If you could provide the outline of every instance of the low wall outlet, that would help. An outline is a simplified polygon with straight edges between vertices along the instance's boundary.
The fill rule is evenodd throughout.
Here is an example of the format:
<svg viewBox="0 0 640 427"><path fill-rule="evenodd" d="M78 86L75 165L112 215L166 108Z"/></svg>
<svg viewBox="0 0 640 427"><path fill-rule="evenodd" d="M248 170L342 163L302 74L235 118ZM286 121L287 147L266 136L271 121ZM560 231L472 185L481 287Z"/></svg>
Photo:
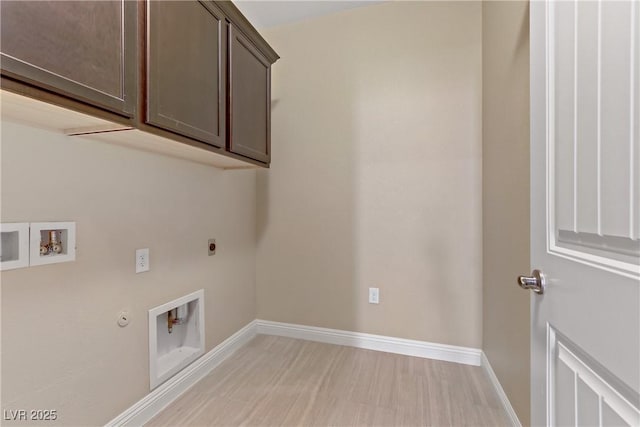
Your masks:
<svg viewBox="0 0 640 427"><path fill-rule="evenodd" d="M142 249L136 249L136 267L135 271L138 273L146 272L150 270L149 249L146 248Z"/></svg>
<svg viewBox="0 0 640 427"><path fill-rule="evenodd" d="M118 317L117 322L120 327L125 327L129 324L130 318L129 314L127 311L123 311L119 313Z"/></svg>
<svg viewBox="0 0 640 427"><path fill-rule="evenodd" d="M209 239L208 242L208 255L210 256L215 255L216 249L216 240L214 239Z"/></svg>
<svg viewBox="0 0 640 427"><path fill-rule="evenodd" d="M374 304L379 304L379 288L375 288L371 287L373 288L369 288L369 303Z"/></svg>

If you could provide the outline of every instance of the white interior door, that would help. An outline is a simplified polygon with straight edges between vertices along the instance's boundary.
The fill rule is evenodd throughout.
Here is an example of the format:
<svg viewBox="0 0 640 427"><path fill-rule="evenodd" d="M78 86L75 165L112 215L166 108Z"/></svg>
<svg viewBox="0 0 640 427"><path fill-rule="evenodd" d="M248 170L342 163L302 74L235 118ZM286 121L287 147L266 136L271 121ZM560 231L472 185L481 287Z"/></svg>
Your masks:
<svg viewBox="0 0 640 427"><path fill-rule="evenodd" d="M639 98L640 84L639 49L640 3L636 1L579 1L530 2L531 34L531 216L532 266L542 271L547 283L543 295L531 293L532 363L532 425L621 425L640 426L640 195Z"/></svg>

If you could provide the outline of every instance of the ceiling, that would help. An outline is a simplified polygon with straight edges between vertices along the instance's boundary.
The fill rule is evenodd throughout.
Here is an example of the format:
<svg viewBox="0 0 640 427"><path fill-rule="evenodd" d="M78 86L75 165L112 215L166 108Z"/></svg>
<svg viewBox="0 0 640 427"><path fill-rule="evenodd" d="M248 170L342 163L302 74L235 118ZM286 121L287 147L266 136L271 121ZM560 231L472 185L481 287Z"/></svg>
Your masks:
<svg viewBox="0 0 640 427"><path fill-rule="evenodd" d="M340 11L378 3L382 1L321 1L309 0L287 1L255 0L235 0L234 3L253 25L258 29L263 29L285 24L293 23L320 16L326 15Z"/></svg>

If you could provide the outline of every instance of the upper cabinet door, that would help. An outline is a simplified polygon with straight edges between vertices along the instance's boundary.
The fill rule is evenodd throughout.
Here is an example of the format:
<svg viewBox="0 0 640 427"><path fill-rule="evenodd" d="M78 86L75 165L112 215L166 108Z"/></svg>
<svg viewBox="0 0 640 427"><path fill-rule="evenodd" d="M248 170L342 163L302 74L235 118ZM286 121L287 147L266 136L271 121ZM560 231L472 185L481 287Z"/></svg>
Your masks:
<svg viewBox="0 0 640 427"><path fill-rule="evenodd" d="M137 87L136 82L136 63L137 11L136 2L121 0L98 1L13 1L1 0L0 5L1 27L1 68L4 76L130 117L135 113Z"/></svg>
<svg viewBox="0 0 640 427"><path fill-rule="evenodd" d="M146 68L147 84L146 122L157 127L219 147L223 147L225 140L225 89L224 85L226 64L225 45L226 41L225 18L212 2L186 1L159 1L149 0L147 4L147 64Z"/></svg>
<svg viewBox="0 0 640 427"><path fill-rule="evenodd" d="M228 83L229 91L229 128L228 151L265 163L270 162L270 61L249 40L245 35L235 28L233 24L229 24L229 79Z"/></svg>

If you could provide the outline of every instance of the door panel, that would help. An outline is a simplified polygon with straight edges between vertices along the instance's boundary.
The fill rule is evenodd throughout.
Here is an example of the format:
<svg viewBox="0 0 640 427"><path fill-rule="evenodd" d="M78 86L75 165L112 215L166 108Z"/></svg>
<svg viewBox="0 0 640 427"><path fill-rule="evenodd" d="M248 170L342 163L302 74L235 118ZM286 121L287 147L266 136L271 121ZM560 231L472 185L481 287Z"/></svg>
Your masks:
<svg viewBox="0 0 640 427"><path fill-rule="evenodd" d="M549 327L548 333L549 343L549 380L551 397L548 406L550 425L567 425L590 426L609 425L601 422L607 411L616 415L621 423L615 425L630 426L636 426L640 419L640 401L637 393L619 379L606 368L580 349L577 345L557 331L554 327Z"/></svg>
<svg viewBox="0 0 640 427"><path fill-rule="evenodd" d="M2 70L5 75L64 95L131 116L135 111L136 85L136 43L137 11L135 2L117 1L80 2L74 1L2 1L0 5L2 50Z"/></svg>
<svg viewBox="0 0 640 427"><path fill-rule="evenodd" d="M630 2L567 2L550 3L548 18L549 24L549 77L553 92L549 99L550 105L549 126L553 168L549 177L553 186L549 190L556 193L550 209L555 230L550 240L552 250L606 266L632 272L636 270L636 259L640 252L640 242L637 235L638 200L635 193L639 176L637 159L639 154L636 112L637 96L637 44L632 44L630 16L637 15L637 7Z"/></svg>
<svg viewBox="0 0 640 427"><path fill-rule="evenodd" d="M209 2L187 1L147 1L148 34L147 57L147 105L146 122L172 132L197 139L217 147L223 147L225 136L225 90L224 86L226 34L224 30L225 22L222 13Z"/></svg>
<svg viewBox="0 0 640 427"><path fill-rule="evenodd" d="M640 182L638 135L638 61L640 44L638 40L639 5L632 2L553 1L531 3L531 218L532 266L544 272L548 284L544 294L532 296L532 425L608 425L605 420L617 418L624 425L640 425L640 250L637 227L640 210L637 193Z"/></svg>
<svg viewBox="0 0 640 427"><path fill-rule="evenodd" d="M579 10L579 19L575 20L577 41L575 49L574 74L573 84L576 89L575 96L575 116L566 118L575 119L574 128L576 145L574 153L576 198L575 203L576 222L575 229L582 232L597 233L598 202L597 185L597 174L592 172L596 170L598 151L598 135L597 118L598 114L597 56L597 32L598 24L597 13L598 7L596 2L588 1L581 4L575 3ZM557 26L563 25L563 21L556 21ZM556 119L564 116L556 114ZM555 55L562 55L559 50Z"/></svg>
<svg viewBox="0 0 640 427"><path fill-rule="evenodd" d="M638 153L638 140L632 132L633 114L631 102L633 98L631 84L639 84L631 73L638 67L631 68L631 60L634 55L630 33L631 22L629 18L632 6L630 2L612 2L602 9L601 18L601 116L601 140L607 149L601 151L601 202L602 206L601 231L603 235L634 237L632 220L640 213L629 210L635 205L630 193L635 181L640 180L637 174L638 165L633 163L634 153Z"/></svg>

